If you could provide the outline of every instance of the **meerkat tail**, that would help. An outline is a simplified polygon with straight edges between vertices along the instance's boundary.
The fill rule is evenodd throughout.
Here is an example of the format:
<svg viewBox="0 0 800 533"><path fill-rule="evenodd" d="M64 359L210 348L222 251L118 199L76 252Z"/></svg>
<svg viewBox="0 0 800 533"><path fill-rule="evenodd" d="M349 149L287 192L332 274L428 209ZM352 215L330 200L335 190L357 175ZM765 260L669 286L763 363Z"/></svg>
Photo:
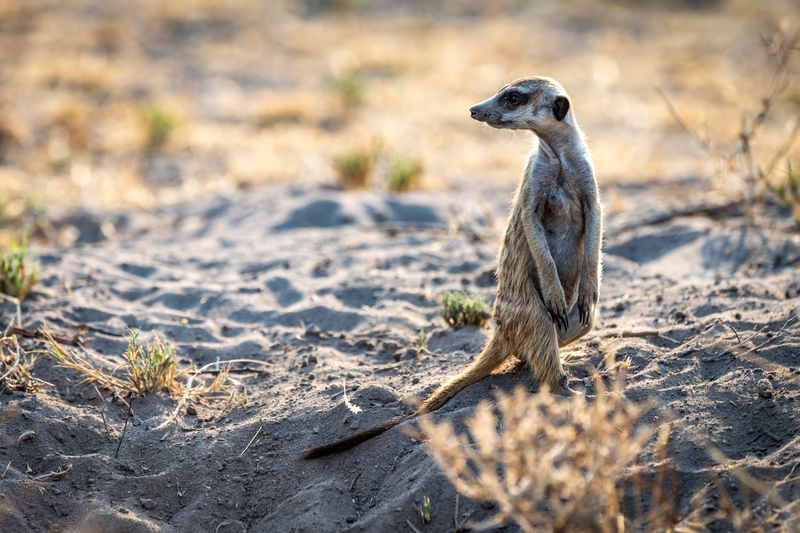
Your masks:
<svg viewBox="0 0 800 533"><path fill-rule="evenodd" d="M487 343L483 349L473 362L459 374L446 383L437 388L434 392L425 399L417 410L415 416L421 415L432 412L438 409L460 391L470 385L488 376L506 360L506 355L500 348L499 343L493 337Z"/></svg>
<svg viewBox="0 0 800 533"><path fill-rule="evenodd" d="M416 412L408 415L397 416L382 424L361 432L349 437L330 444L321 446L307 450L300 455L301 460L315 459L342 452L354 447L361 443L380 435L399 424L416 416Z"/></svg>
<svg viewBox="0 0 800 533"><path fill-rule="evenodd" d="M496 368L502 364L506 357L495 340L491 339L477 357L474 362L458 375L438 388L420 404L419 408L413 413L395 417L382 424L333 443L310 449L302 453L299 458L303 460L320 458L342 452L352 448L385 432L401 423L427 413L437 410L462 389L490 375Z"/></svg>

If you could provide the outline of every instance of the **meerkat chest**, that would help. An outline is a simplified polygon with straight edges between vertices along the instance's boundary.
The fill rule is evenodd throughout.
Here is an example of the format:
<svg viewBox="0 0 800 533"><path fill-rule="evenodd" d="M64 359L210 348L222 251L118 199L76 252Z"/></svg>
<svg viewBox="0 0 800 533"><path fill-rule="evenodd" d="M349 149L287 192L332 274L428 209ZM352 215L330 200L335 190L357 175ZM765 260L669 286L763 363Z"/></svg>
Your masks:
<svg viewBox="0 0 800 533"><path fill-rule="evenodd" d="M566 187L556 185L544 192L544 197L541 202L538 214L545 229L548 234L569 232L582 224L582 212L579 199Z"/></svg>

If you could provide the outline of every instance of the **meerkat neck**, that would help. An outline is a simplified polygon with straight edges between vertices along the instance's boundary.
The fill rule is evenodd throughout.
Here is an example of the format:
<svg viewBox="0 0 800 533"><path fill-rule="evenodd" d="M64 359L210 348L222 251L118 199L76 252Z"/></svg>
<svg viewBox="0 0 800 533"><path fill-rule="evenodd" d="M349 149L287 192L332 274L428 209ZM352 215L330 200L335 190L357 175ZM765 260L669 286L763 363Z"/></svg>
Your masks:
<svg viewBox="0 0 800 533"><path fill-rule="evenodd" d="M588 149L586 144L584 135L573 119L566 123L561 128L544 131L534 131L533 133L537 136L539 143L539 149L556 157L560 160L570 160L585 159L588 153Z"/></svg>

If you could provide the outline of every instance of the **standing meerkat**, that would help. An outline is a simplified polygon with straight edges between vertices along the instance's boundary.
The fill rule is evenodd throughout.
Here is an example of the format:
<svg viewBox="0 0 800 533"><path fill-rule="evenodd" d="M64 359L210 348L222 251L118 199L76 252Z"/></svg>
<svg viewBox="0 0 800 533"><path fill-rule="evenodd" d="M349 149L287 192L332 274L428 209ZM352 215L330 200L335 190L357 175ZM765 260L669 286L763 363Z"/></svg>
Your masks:
<svg viewBox="0 0 800 533"><path fill-rule="evenodd" d="M494 306L495 331L480 353L470 365L427 397L412 414L395 417L383 424L334 443L306 451L301 457L307 459L322 457L349 449L405 421L438 409L462 389L489 375L512 355L527 364L536 379L556 392L571 393L559 353L559 348L583 336L591 329L599 292L602 226L598 189L585 136L577 125L568 94L557 81L545 77L533 77L516 81L502 88L492 97L470 108L471 117L496 128L530 130L539 138L538 149L533 151L513 201L513 206L500 249L497 270L497 294Z"/></svg>

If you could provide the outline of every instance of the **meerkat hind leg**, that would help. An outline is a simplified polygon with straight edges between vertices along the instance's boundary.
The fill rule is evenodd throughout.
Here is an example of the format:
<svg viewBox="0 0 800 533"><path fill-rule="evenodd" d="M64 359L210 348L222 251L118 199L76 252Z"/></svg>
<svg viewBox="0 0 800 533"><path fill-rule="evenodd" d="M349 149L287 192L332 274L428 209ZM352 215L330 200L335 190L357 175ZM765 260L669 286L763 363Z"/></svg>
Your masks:
<svg viewBox="0 0 800 533"><path fill-rule="evenodd" d="M531 309L528 319L530 322L525 329L524 339L520 340L516 351L527 363L534 376L540 384L547 384L552 392L564 393L569 391L567 375L563 368L560 357L557 332L549 315L542 306L536 306Z"/></svg>

